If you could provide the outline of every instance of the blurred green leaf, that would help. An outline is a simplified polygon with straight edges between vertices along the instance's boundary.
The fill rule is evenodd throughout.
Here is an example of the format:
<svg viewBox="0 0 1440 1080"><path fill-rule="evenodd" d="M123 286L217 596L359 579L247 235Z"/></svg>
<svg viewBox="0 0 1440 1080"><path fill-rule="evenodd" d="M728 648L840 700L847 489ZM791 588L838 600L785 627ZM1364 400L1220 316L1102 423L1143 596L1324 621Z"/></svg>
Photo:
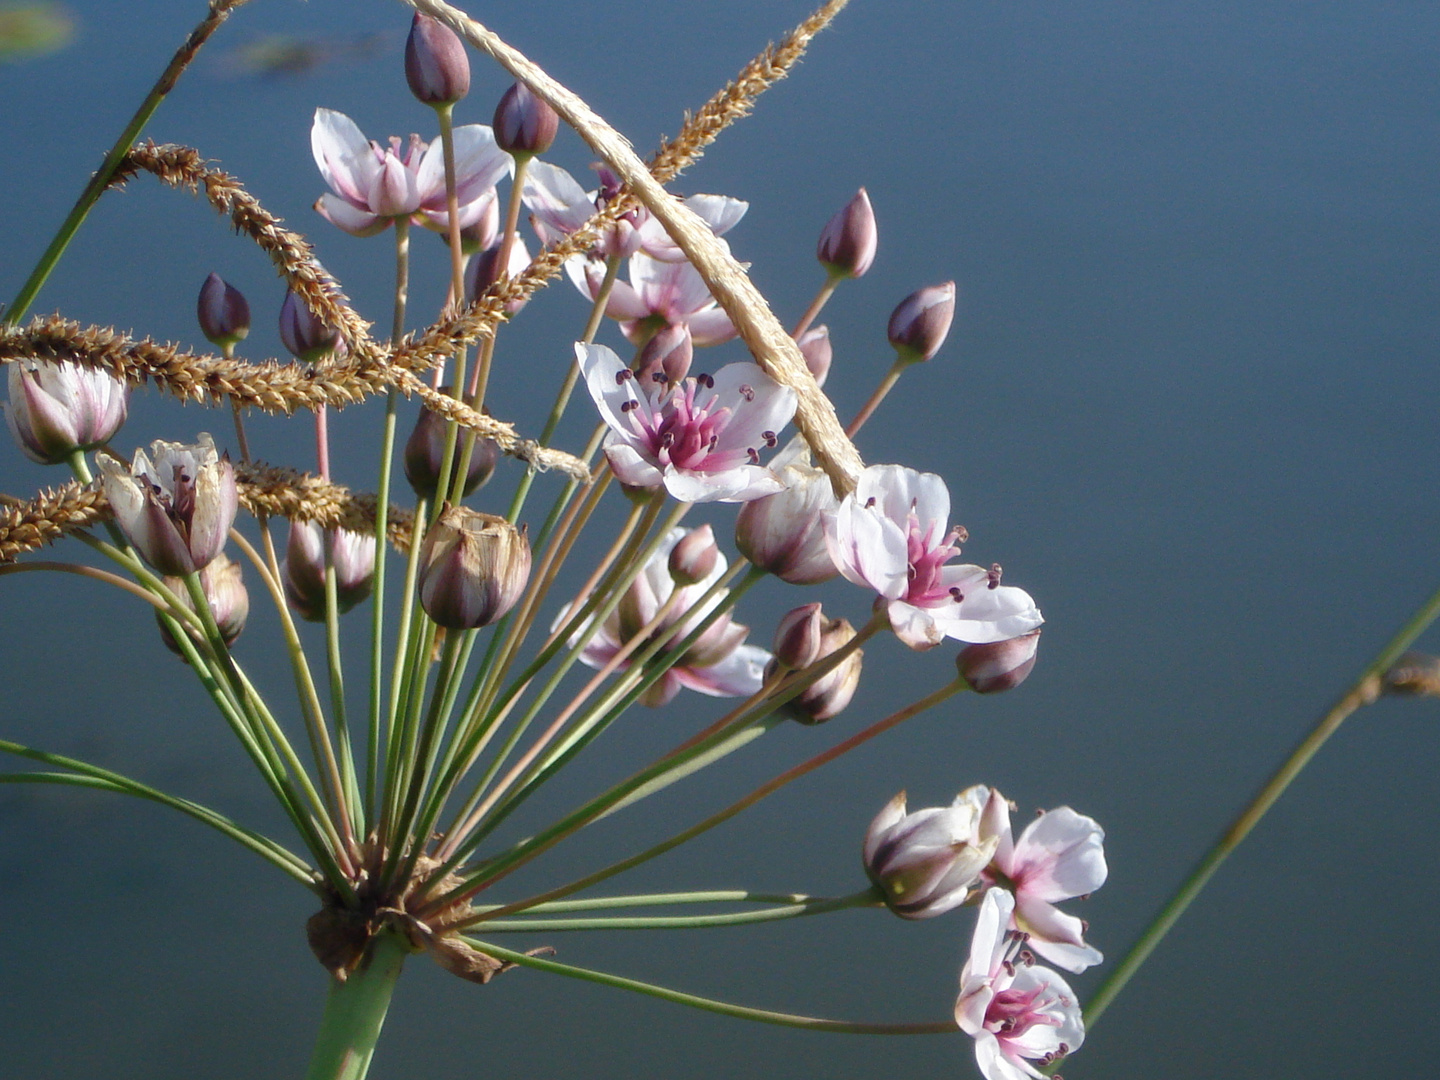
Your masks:
<svg viewBox="0 0 1440 1080"><path fill-rule="evenodd" d="M67 47L73 40L75 32L75 19L63 5L56 3L36 3L21 5L0 7L0 63L49 54Z"/></svg>

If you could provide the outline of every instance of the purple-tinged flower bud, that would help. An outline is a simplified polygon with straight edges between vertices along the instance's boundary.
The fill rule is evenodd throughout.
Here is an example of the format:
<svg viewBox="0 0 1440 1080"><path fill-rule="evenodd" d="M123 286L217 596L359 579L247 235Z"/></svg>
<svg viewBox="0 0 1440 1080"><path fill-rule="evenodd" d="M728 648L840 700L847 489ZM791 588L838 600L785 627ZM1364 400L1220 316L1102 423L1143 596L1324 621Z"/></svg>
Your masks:
<svg viewBox="0 0 1440 1080"><path fill-rule="evenodd" d="M719 562L721 554L716 544L711 526L706 524L690 530L671 549L668 563L670 574L676 584L683 587L698 584L711 576Z"/></svg>
<svg viewBox="0 0 1440 1080"><path fill-rule="evenodd" d="M341 344L340 332L313 314L304 300L292 291L287 291L279 318L279 330L283 345L301 362L311 363L336 350Z"/></svg>
<svg viewBox="0 0 1440 1080"><path fill-rule="evenodd" d="M937 916L964 903L995 854L1000 838L996 835L980 840L979 829L983 803L974 794L981 789L973 788L957 797L951 806L926 809L906 814L906 793L900 792L876 817L868 828L862 852L867 875L883 894L887 906L896 914L913 920Z"/></svg>
<svg viewBox="0 0 1440 1080"><path fill-rule="evenodd" d="M212 272L202 285L197 302L197 319L203 334L212 344L223 349L232 347L247 336L250 328L250 312L248 303L242 293Z"/></svg>
<svg viewBox="0 0 1440 1080"><path fill-rule="evenodd" d="M419 597L423 609L438 625L451 629L471 629L489 625L507 613L519 599L529 579L532 554L524 531L518 531L504 519L458 506L447 506L425 538L420 556Z"/></svg>
<svg viewBox="0 0 1440 1080"><path fill-rule="evenodd" d="M773 645L774 660L779 667L792 670L805 669L819 660L822 638L822 632L825 622L820 602L813 602L796 608L783 616L776 628Z"/></svg>
<svg viewBox="0 0 1440 1080"><path fill-rule="evenodd" d="M405 474L415 494L433 501L436 496L443 459L447 422L443 417L423 407L415 427L405 445L403 457ZM499 446L490 438L476 438L461 496L468 496L488 481L494 473L499 457ZM457 433L455 461L457 467L466 432L460 429ZM451 388L442 386L441 392L448 395Z"/></svg>
<svg viewBox="0 0 1440 1080"><path fill-rule="evenodd" d="M12 434L24 453L37 463L52 464L63 462L76 450L88 450L107 442L120 428L127 416L128 385L102 370L83 367L72 362L20 359L8 364L9 406L5 415Z"/></svg>
<svg viewBox="0 0 1440 1080"><path fill-rule="evenodd" d="M497 244L474 256L467 267L465 277L465 302L470 303L483 294L501 278L499 263L501 244ZM517 276L529 266L531 259L529 252L522 238L516 236L511 245L508 262L503 276L508 279ZM505 306L506 313L513 315L524 307L528 300L521 299L508 302Z"/></svg>
<svg viewBox="0 0 1440 1080"><path fill-rule="evenodd" d="M827 325L819 325L808 330L797 339L797 344L808 369L819 385L824 387L832 362L833 352Z"/></svg>
<svg viewBox="0 0 1440 1080"><path fill-rule="evenodd" d="M902 364L929 360L939 350L947 335L953 319L956 293L954 281L919 289L907 297L896 307L889 320L888 337Z"/></svg>
<svg viewBox="0 0 1440 1080"><path fill-rule="evenodd" d="M835 668L812 683L783 707L790 718L807 725L820 724L833 718L848 706L858 686L863 664L863 650L856 649L845 657ZM844 617L821 621L819 653L815 662L819 663L851 642L857 634L853 627ZM774 672L767 666L767 677Z"/></svg>
<svg viewBox="0 0 1440 1080"><path fill-rule="evenodd" d="M681 382L688 375L693 357L693 343L688 325L683 323L664 326L654 334L640 351L637 366L637 377L641 386L647 389L661 388Z"/></svg>
<svg viewBox="0 0 1440 1080"><path fill-rule="evenodd" d="M202 433L194 446L155 440L148 455L137 448L131 466L107 455L99 457L102 487L121 530L146 562L163 574L182 577L205 567L220 554L239 507L234 470L227 456L219 456L210 435Z"/></svg>
<svg viewBox="0 0 1440 1080"><path fill-rule="evenodd" d="M857 278L864 275L874 261L878 240L878 233L874 213L866 191L862 186L850 201L830 219L822 231L817 246L817 258L833 277Z"/></svg>
<svg viewBox="0 0 1440 1080"><path fill-rule="evenodd" d="M432 17L417 12L414 16L405 51L405 74L411 91L420 102L431 105L453 104L466 96L470 85L470 68L464 44L450 28Z"/></svg>
<svg viewBox="0 0 1440 1080"><path fill-rule="evenodd" d="M956 664L960 675L973 691L984 694L1006 691L1020 685L1028 676L1035 665L1040 631L1036 629L1024 635L1004 641L967 645L957 656Z"/></svg>
<svg viewBox="0 0 1440 1080"><path fill-rule="evenodd" d="M249 611L248 593L243 583L239 564L230 560L222 553L200 572L200 582L222 640L228 646L234 642L245 628ZM163 581L188 610L195 611L194 605L185 581L178 577L166 576ZM162 640L168 649L184 659L184 654L157 611Z"/></svg>
<svg viewBox="0 0 1440 1080"><path fill-rule="evenodd" d="M376 554L375 536L344 530L323 530L314 522L292 521L285 556L282 578L283 589L290 606L304 619L320 623L326 619L325 544L329 542L336 579L337 611L343 614L368 597L372 589Z"/></svg>
<svg viewBox="0 0 1440 1080"><path fill-rule="evenodd" d="M828 580L838 573L825 539L825 516L837 512L839 504L828 476L821 470L809 464L808 455L800 454L783 466L771 465L787 488L783 491L744 503L737 516L735 541L738 549L756 566L792 585L814 584Z"/></svg>
<svg viewBox="0 0 1440 1080"><path fill-rule="evenodd" d="M496 143L502 149L516 157L528 157L546 152L552 144L558 131L559 117L553 108L541 99L523 82L516 82L502 97L494 113L493 126Z"/></svg>

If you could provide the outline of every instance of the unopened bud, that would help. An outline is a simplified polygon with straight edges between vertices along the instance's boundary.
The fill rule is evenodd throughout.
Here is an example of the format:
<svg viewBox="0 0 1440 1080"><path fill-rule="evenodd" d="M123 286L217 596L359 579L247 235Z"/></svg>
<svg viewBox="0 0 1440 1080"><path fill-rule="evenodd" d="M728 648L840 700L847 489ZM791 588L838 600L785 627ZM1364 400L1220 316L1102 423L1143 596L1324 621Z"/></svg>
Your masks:
<svg viewBox="0 0 1440 1080"><path fill-rule="evenodd" d="M287 291L279 318L279 330L282 342L290 353L302 362L311 363L336 350L341 342L340 332L312 313L305 301L293 291Z"/></svg>
<svg viewBox="0 0 1440 1080"><path fill-rule="evenodd" d="M197 301L197 319L203 334L211 343L222 349L232 347L247 336L250 328L250 312L248 304L242 293L212 272L204 282Z"/></svg>
<svg viewBox="0 0 1440 1080"><path fill-rule="evenodd" d="M467 305L484 294L502 278L513 278L525 270L530 264L530 255L523 239L516 235L512 241L507 265L502 276L499 260L502 243L474 255L466 269L465 284L465 298ZM523 298L506 302L505 311L513 315L524 307L527 301Z"/></svg>
<svg viewBox="0 0 1440 1080"><path fill-rule="evenodd" d="M819 385L823 387L828 376L832 361L833 352L827 325L819 325L809 329L797 339L797 345L809 371Z"/></svg>
<svg viewBox="0 0 1440 1080"><path fill-rule="evenodd" d="M960 675L974 692L985 694L1008 690L1022 684L1035 666L1040 629L1029 633L1006 641L968 645L958 654L956 664Z"/></svg>
<svg viewBox="0 0 1440 1080"><path fill-rule="evenodd" d="M321 622L326 618L325 548L328 540L336 579L337 611L343 615L371 593L375 566L376 544L374 536L345 530L324 531L313 522L292 521L286 551L283 572L283 589L291 607L307 621Z"/></svg>
<svg viewBox="0 0 1440 1080"><path fill-rule="evenodd" d="M423 407L415 427L405 445L403 457L405 474L415 494L430 500L435 500L443 461L447 422L445 418ZM468 496L488 481L494 473L499 457L499 446L490 438L476 438L462 491L462 496ZM457 468L466 435L464 429L457 431L453 468ZM450 394L449 387L441 387L442 393Z"/></svg>
<svg viewBox="0 0 1440 1080"><path fill-rule="evenodd" d="M774 659L779 667L794 670L808 668L819 658L824 620L820 602L814 602L794 609L782 617L776 629L773 644Z"/></svg>
<svg viewBox="0 0 1440 1080"><path fill-rule="evenodd" d="M721 556L710 525L707 524L688 531L671 549L668 565L672 579L680 586L695 585L707 579L715 570Z"/></svg>
<svg viewBox="0 0 1440 1080"><path fill-rule="evenodd" d="M108 441L121 427L127 416L128 385L103 370L83 367L70 361L46 361L20 358L8 364L9 407L5 411L9 429L25 455L37 462L49 464L64 462L74 451L91 449Z"/></svg>
<svg viewBox="0 0 1440 1080"><path fill-rule="evenodd" d="M737 548L756 566L792 585L818 584L839 574L825 540L825 517L838 511L839 504L828 476L805 459L796 459L777 471L786 487L783 491L744 503L737 515L735 539Z"/></svg>
<svg viewBox="0 0 1440 1080"><path fill-rule="evenodd" d="M222 553L201 570L199 575L202 588L222 639L227 646L236 640L246 625L249 609L248 594L241 577L241 567ZM192 598L184 580L178 577L166 576L163 581L187 610L195 610ZM169 650L183 658L183 652L157 610L157 618L163 642Z"/></svg>
<svg viewBox="0 0 1440 1080"><path fill-rule="evenodd" d="M956 293L954 281L922 288L904 299L892 313L888 326L888 337L901 362L910 363L928 360L937 352L945 340L953 319Z"/></svg>
<svg viewBox="0 0 1440 1080"><path fill-rule="evenodd" d="M873 819L865 838L862 855L867 875L883 894L886 903L894 913L908 919L925 919L947 912L967 901L999 846L999 834L980 838L981 804L975 794L984 789L972 788L958 796L951 806L930 808L907 814L905 792L899 794Z"/></svg>
<svg viewBox="0 0 1440 1080"><path fill-rule="evenodd" d="M862 187L850 201L830 219L822 231L817 246L817 258L832 276L858 278L869 269L875 257L878 239L876 220L866 190Z"/></svg>
<svg viewBox="0 0 1440 1080"><path fill-rule="evenodd" d="M665 326L656 332L640 351L637 367L637 377L642 387L647 390L657 386L673 385L682 381L689 372L693 357L693 343L688 324L680 323Z"/></svg>
<svg viewBox="0 0 1440 1080"><path fill-rule="evenodd" d="M784 706L787 716L803 724L814 725L830 720L848 706L858 686L863 662L863 650L857 649L850 653L831 671L817 679ZM819 651L814 663L821 663L832 654L850 643L857 636L853 626L842 617L831 620L821 620ZM779 667L767 667L767 677L773 674Z"/></svg>
<svg viewBox="0 0 1440 1080"><path fill-rule="evenodd" d="M463 42L451 29L429 15L415 13L405 49L405 74L411 91L420 102L431 105L453 104L466 96L470 85L470 67Z"/></svg>
<svg viewBox="0 0 1440 1080"><path fill-rule="evenodd" d="M489 625L505 615L520 598L530 575L531 553L525 534L502 518L457 506L447 506L426 536L421 550L418 589L422 608L438 625L450 629L471 629Z"/></svg>
<svg viewBox="0 0 1440 1080"><path fill-rule="evenodd" d="M516 82L502 97L494 113L493 128L497 146L516 157L526 157L547 152L554 140L558 130L559 118L554 109L540 98L523 82Z"/></svg>
<svg viewBox="0 0 1440 1080"><path fill-rule="evenodd" d="M471 255L487 250L495 246L499 239L499 201L494 195L492 188L488 198L482 197L483 201L474 220L467 224L463 224L460 231L461 249L464 254ZM438 234L448 244L449 236L448 229Z"/></svg>

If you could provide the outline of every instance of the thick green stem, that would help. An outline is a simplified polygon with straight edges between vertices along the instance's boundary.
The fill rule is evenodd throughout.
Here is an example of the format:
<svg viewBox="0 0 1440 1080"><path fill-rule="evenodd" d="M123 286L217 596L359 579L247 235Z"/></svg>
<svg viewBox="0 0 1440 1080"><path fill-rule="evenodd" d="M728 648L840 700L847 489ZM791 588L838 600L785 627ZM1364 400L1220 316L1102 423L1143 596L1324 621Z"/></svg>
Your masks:
<svg viewBox="0 0 1440 1080"><path fill-rule="evenodd" d="M1122 961L1107 978L1083 1011L1086 1027L1092 1027L1214 875L1224 861L1239 846L1343 721L1359 708L1376 700L1379 680L1440 614L1440 590L1433 594L1370 663L1340 699L1321 719L1201 860Z"/></svg>
<svg viewBox="0 0 1440 1080"><path fill-rule="evenodd" d="M343 982L332 981L319 1033L306 1080L362 1080L366 1075L387 1013L393 990L409 950L407 944L399 935L387 932L374 938L362 965Z"/></svg>

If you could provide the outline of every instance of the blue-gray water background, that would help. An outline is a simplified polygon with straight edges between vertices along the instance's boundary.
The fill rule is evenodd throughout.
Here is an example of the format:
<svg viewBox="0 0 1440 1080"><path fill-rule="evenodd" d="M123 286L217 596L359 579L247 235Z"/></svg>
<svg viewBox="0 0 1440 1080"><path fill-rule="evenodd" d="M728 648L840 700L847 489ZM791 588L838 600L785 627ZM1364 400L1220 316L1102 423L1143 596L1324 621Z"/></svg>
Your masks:
<svg viewBox="0 0 1440 1080"><path fill-rule="evenodd" d="M1067 803L1105 824L1111 881L1083 906L1094 942L1117 961L1199 854L1365 661L1436 584L1440 8L1426 3L856 1L797 69L675 186L748 198L751 212L729 239L784 319L794 319L818 283L813 240L827 216L863 183L882 227L877 266L825 312L837 349L830 391L849 416L885 368L884 318L911 288L954 277L961 296L955 332L936 361L912 372L859 440L863 455L945 474L975 557L1031 590L1049 618L1036 674L1003 698L957 700L774 797L754 812L614 886L854 891L864 825L897 789L930 806L974 782L994 783L1029 810ZM1348 724L1235 857L1063 1071L1073 1077L1382 1076L1422 1070L1439 990L1436 705L1386 701ZM153 1080L299 1076L326 984L301 932L314 904L294 883L188 820L117 797L13 787L0 793L0 1076ZM529 972L466 986L418 958L401 982L373 1076L588 1078L976 1076L964 1036L888 1040L774 1030ZM431 114L408 97L398 62L408 15L395 3L265 0L240 10L148 128L153 138L196 145L312 239L367 317L388 326L389 243L344 237L309 210L322 189L307 142L316 105L347 111L369 135L433 133ZM78 579L23 574L0 582L0 735L113 766L289 838L283 823L195 683L158 644L149 611ZM551 938L563 959L764 1007L857 1019L926 1019L947 1016L972 918L964 912L917 925L865 911L747 931ZM200 11L196 0L117 4L75 1L80 35L67 52L0 68L9 156L0 166L6 240L0 294L12 296L89 173ZM648 150L763 45L805 14L804 0L671 3L534 1L473 9ZM274 356L280 289L264 258L197 201L142 178L101 203L34 309L197 346L193 297L211 269L243 288L257 316L247 355ZM561 881L636 849L947 677L950 649L919 655L878 641L857 703L828 729L778 732L728 764L559 850L525 884ZM500 337L494 412L535 430L585 310L561 282ZM632 715L545 805L555 812L718 713L716 702L687 696L682 708ZM273 33L318 37L337 58L304 75L265 79L240 70L238 48ZM229 419L141 392L117 446L209 429L229 441ZM335 418L338 480L370 487L379 409L373 402ZM256 613L239 653L282 700L290 685L255 583ZM265 459L309 463L308 423L256 420L251 440ZM438 306L443 246L417 235L413 326ZM0 490L21 496L57 479L6 444L0 447ZM462 122L486 122L506 79L480 59ZM778 613L806 597L773 592L742 609L763 644ZM817 594L858 622L869 600L843 583ZM578 173L590 159L570 135L550 156ZM476 501L501 506L513 467ZM695 514L729 535L731 509ZM591 421L579 401L569 429L577 440Z"/></svg>

